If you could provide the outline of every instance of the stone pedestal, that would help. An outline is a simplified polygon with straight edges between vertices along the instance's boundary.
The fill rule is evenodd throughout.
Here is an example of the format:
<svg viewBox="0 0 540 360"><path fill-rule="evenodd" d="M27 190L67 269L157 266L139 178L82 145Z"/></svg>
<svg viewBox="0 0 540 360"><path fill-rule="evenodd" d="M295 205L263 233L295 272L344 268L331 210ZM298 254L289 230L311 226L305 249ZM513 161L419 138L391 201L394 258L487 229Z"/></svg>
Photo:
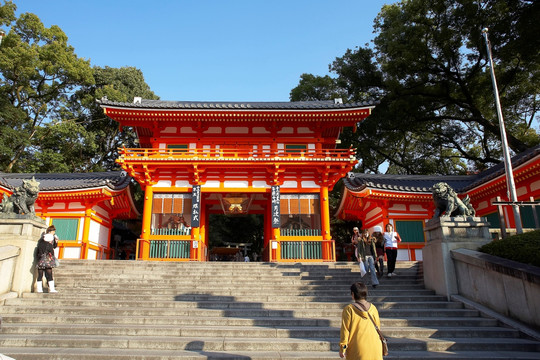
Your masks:
<svg viewBox="0 0 540 360"><path fill-rule="evenodd" d="M451 254L451 250L462 248L476 250L481 246L491 241L489 230L489 224L484 218L474 217L443 217L429 220L425 227L427 243L423 250L423 265L424 281L426 288L434 290L438 294L447 296L449 300L451 295L458 294L458 288L455 269Z"/></svg>
<svg viewBox="0 0 540 360"><path fill-rule="evenodd" d="M43 220L34 217L30 218L20 217L13 219L0 219L0 247L5 247L5 249L12 249L12 247L16 247L20 249L15 261L12 278L8 278L10 274L2 274L3 281L11 281L11 291L17 293L17 296L21 296L22 292L31 292L35 274L34 252L41 234L45 231L47 226Z"/></svg>

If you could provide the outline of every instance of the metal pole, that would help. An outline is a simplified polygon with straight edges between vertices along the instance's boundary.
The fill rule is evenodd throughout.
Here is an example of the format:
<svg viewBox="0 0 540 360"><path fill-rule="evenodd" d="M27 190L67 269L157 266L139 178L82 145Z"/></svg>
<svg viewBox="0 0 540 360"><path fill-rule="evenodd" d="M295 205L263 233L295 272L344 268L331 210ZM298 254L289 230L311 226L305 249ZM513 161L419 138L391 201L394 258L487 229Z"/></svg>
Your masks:
<svg viewBox="0 0 540 360"><path fill-rule="evenodd" d="M508 146L507 138L500 103L498 90L495 75L490 44L488 38L488 29L484 28L482 32L485 38L491 75L496 107L500 128L503 153L506 173L507 187L507 193L510 200L515 203L518 201L515 186L511 161ZM517 234L523 233L523 232L519 207L516 203L512 205Z"/></svg>

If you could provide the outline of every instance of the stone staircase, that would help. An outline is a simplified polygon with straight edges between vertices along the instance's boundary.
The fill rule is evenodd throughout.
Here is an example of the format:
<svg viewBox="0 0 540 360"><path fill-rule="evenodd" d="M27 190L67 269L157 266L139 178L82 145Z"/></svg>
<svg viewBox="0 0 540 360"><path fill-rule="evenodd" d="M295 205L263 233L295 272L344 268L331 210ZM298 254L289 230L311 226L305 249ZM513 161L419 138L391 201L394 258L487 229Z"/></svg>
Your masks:
<svg viewBox="0 0 540 360"><path fill-rule="evenodd" d="M145 359L152 360L177 359L299 359L308 360L337 359L341 310L350 300L349 284L360 280L358 267L352 263L285 264L216 262L196 263L64 260L54 274L58 294L25 293L22 298L7 299L1 308L0 353L18 360L34 359L45 360ZM540 359L540 342L520 337L520 331L502 326L496 319L482 316L479 311L467 308L461 303L448 301L423 287L420 262L398 262L396 278L381 278L381 285L374 290L370 288L370 299L379 309L383 331L388 338L391 354L384 359Z"/></svg>

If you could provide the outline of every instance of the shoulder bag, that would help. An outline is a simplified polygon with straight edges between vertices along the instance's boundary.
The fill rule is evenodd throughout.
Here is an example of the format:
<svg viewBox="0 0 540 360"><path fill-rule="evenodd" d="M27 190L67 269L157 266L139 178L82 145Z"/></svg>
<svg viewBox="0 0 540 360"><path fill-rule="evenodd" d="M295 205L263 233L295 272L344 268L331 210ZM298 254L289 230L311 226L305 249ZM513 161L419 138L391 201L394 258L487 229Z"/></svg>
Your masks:
<svg viewBox="0 0 540 360"><path fill-rule="evenodd" d="M375 323L373 319L367 310L360 304L356 302L352 304L359 309L366 312L368 316L372 322L378 334L382 344L382 352L383 356L387 356L389 353L387 342L386 338L385 338L380 330Z"/></svg>

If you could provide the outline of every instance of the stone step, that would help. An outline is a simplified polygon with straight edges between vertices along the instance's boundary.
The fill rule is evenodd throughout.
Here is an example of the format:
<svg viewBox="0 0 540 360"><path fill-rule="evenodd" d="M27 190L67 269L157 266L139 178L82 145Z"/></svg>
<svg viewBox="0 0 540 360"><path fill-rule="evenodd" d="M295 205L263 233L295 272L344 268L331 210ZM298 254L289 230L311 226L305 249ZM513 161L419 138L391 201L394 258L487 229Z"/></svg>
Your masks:
<svg viewBox="0 0 540 360"><path fill-rule="evenodd" d="M46 313L52 315L71 315L98 314L102 316L142 316L146 317L165 316L177 317L181 316L194 317L214 316L235 317L284 317L305 318L316 317L320 318L341 317L341 309L315 308L308 309L302 308L295 309L271 308L260 308L261 304L257 307L216 308L212 303L207 309L201 306L186 308L145 308L141 307L129 308L79 307L56 306L40 307L24 306L24 315L40 315ZM411 309L392 308L379 310L379 315L386 318L399 317L472 317L479 316L478 311L466 309L427 308ZM21 314L20 309L8 306L3 309L3 315L12 314Z"/></svg>
<svg viewBox="0 0 540 360"><path fill-rule="evenodd" d="M201 282L193 285L191 280L168 280L162 279L158 280L138 279L129 280L125 279L102 280L96 279L63 279L57 276L54 283L63 288L114 287L114 288L131 287L136 286L142 288L148 287L155 288L184 288L187 286L195 286L198 288L206 288L219 285L220 288L254 288L265 283L265 289L282 289L285 287L292 289L313 289L324 288L324 291L331 291L347 289L354 282L362 280L356 279L349 281L331 281L331 286L328 280L316 281L288 280L274 280L270 281L254 280L247 281L226 279L214 279L210 280L200 279L196 280ZM403 281L398 284L393 284L383 281L379 281L382 287L395 289L397 290L401 288L411 290L416 289L420 290L424 288L423 284L415 282L407 282Z"/></svg>
<svg viewBox="0 0 540 360"><path fill-rule="evenodd" d="M119 360L202 360L210 359L221 360L297 360L301 359L320 360L336 360L337 353L335 351L325 352L306 351L301 353L297 352L277 351L244 351L231 353L227 352L202 351L194 350L159 350L129 349L74 348L58 350L53 348L4 348L3 352L20 360L94 360L98 359ZM500 360L539 360L536 353L517 351L486 351L482 352L470 351L450 351L446 352L422 351L393 351L383 359L388 360L396 360L400 359L413 360L426 359L449 360L466 360L477 359Z"/></svg>
<svg viewBox="0 0 540 360"><path fill-rule="evenodd" d="M0 334L0 352L19 360L63 359L91 360L240 359L278 359L301 360L337 359L342 308L350 302L349 288L351 283L360 280L357 263L301 263L281 264L259 263L192 263L121 261L90 261L66 260L54 271L58 294L26 293L19 299L7 299L2 307L2 330ZM501 327L496 319L481 316L479 312L423 288L419 264L414 262L398 263L398 276L392 278L382 277L380 286L369 290L369 299L378 307L383 331L388 338L391 354L384 359L539 359L539 343L522 338L517 330Z"/></svg>
<svg viewBox="0 0 540 360"><path fill-rule="evenodd" d="M86 335L82 336L72 335L57 335L43 334L22 336L6 334L0 338L0 348L21 346L65 348L77 347L82 348L97 348L167 350L239 351L335 351L339 350L338 341L334 339L318 338L307 339L299 338L278 338L228 337L148 336L120 336ZM454 338L450 339L438 338L388 338L389 348L398 351L478 351L482 350L499 351L540 351L539 342L523 339L509 338Z"/></svg>
<svg viewBox="0 0 540 360"><path fill-rule="evenodd" d="M85 293L84 296L77 296L84 294L74 291L63 291L59 293L50 294L24 293L21 299L38 299L45 302L52 300L61 301L66 299L104 301L152 301L157 303L164 301L195 301L228 302L232 301L243 302L296 302L300 301L305 302L320 302L327 303L336 302L344 304L350 302L350 295L316 295L316 296L292 294L288 295L272 294L255 294L251 293L244 295L237 294L233 297L228 295L218 295L202 292L198 294L175 294L163 295L156 293L141 294L134 292L129 294L109 293ZM420 301L437 303L446 301L446 296L434 295L432 291L424 295L407 295L403 296L400 292L394 292L389 295L384 295L382 290L371 291L369 297L369 301L376 302L416 302Z"/></svg>
<svg viewBox="0 0 540 360"><path fill-rule="evenodd" d="M283 326L279 327L259 327L255 328L238 326L208 326L186 325L181 326L171 325L150 326L146 325L134 325L127 327L121 327L110 324L58 324L49 330L47 334L68 335L96 335L119 336L164 336L241 337L249 336L256 337L269 337L322 338L339 338L340 332L340 327ZM518 338L520 333L516 330L497 327L457 327L439 328L417 327L397 327L385 326L385 336L391 338L416 337L447 338L451 337L460 338L465 337ZM3 324L2 333L7 334L20 334L29 335L42 333L42 324Z"/></svg>
<svg viewBox="0 0 540 360"><path fill-rule="evenodd" d="M261 292L250 288L230 286L218 287L211 287L203 286L190 288L189 293L185 293L186 288L173 286L169 287L146 287L126 285L124 286L117 286L65 288L60 283L56 288L59 292L69 296L80 294L116 294L138 296L150 295L155 294L161 296L167 295L174 296L181 298L188 295L206 294L216 296L245 296ZM264 292L261 296L267 296L266 294L278 293L282 295L305 296L329 296L333 294L341 294L349 292L349 287L311 288L307 286L303 288L273 287L268 288L264 287ZM374 296L402 296L435 295L432 290L407 288L403 290L382 287L369 291ZM52 296L61 295L55 293L47 296ZM47 286L43 285L45 290Z"/></svg>
<svg viewBox="0 0 540 360"><path fill-rule="evenodd" d="M62 315L42 314L38 316L30 316L15 314L7 314L2 316L4 324L48 324L52 325L61 324L116 324L121 326L132 325L173 325L177 326L192 325L245 326L327 326L340 327L341 319L337 316L326 318L307 318L270 316L266 317L254 317L250 318L240 317L209 316L202 318L159 316L148 317L144 316L135 316L127 317L123 316L79 315ZM492 327L499 325L496 319L477 317L447 317L443 319L436 317L417 317L415 318L381 318L381 328L413 326L443 327L476 326Z"/></svg>
<svg viewBox="0 0 540 360"><path fill-rule="evenodd" d="M234 301L227 300L219 301L180 301L134 300L100 300L78 299L66 297L62 298L55 296L54 301L56 307L93 307L122 309L134 307L167 309L174 308L196 308L200 307L205 308L223 309L230 308L252 308L275 309L285 308L290 309L336 309L341 311L348 302L315 302L315 299L308 301L299 301L300 299L293 297L289 299L295 301L276 301L260 303L254 302L242 301L238 299ZM457 302L413 301L379 302L371 300L379 310L386 309L423 309L427 308L434 309L463 309L463 305ZM44 297L37 297L22 299L18 298L6 299L5 304L11 307L23 305L27 308L39 307L44 308L50 304L49 299ZM9 313L9 307L4 307L5 313Z"/></svg>

